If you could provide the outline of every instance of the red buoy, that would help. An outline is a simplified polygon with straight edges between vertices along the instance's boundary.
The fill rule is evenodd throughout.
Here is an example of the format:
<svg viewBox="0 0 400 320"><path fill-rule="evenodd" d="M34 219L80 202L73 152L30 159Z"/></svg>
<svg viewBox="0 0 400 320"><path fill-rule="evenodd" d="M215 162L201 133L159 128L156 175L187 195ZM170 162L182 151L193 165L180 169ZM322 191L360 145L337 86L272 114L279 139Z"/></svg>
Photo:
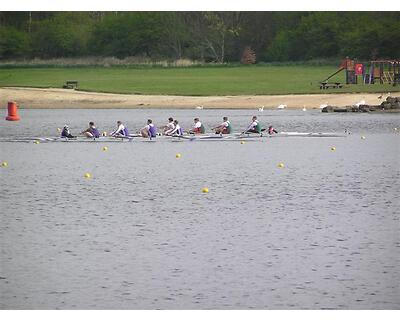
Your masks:
<svg viewBox="0 0 400 320"><path fill-rule="evenodd" d="M8 117L7 115L6 120L11 121L19 121L20 119L20 118L17 111L17 103L13 102L8 102Z"/></svg>

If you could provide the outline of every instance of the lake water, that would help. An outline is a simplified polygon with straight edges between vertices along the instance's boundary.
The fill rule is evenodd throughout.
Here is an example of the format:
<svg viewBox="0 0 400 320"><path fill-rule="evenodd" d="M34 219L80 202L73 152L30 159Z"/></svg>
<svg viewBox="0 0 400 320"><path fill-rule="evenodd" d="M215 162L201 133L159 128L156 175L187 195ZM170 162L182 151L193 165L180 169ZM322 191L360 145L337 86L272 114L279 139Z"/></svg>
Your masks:
<svg viewBox="0 0 400 320"><path fill-rule="evenodd" d="M143 126L149 116L157 124L164 124L169 116L176 117L186 129L198 115L208 128L219 123L224 115L230 117L235 131L243 130L255 112L263 123L284 131L343 132L345 128L353 133L344 138L280 138L246 142L172 142L168 141L119 143L0 143L0 162L7 161L9 166L0 168L1 200L0 309L400 309L400 135L392 129L400 127L400 116L393 114L323 114L318 110L252 111L248 110L19 110L22 120L16 123L0 120L0 137L37 136L56 136L58 127L68 123L74 134L83 129L89 121L95 121L101 131L111 132L117 120L123 120L133 132ZM91 180L83 177L86 172L93 174ZM209 188L209 193L201 193L203 187ZM277 168L281 161L285 168Z"/></svg>

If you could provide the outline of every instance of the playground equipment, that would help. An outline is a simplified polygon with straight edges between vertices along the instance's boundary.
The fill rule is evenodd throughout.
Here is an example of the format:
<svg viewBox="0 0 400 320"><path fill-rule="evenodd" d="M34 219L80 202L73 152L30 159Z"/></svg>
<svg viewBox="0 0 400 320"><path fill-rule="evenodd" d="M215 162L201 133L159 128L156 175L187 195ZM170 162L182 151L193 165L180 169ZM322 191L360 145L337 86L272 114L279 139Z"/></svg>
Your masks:
<svg viewBox="0 0 400 320"><path fill-rule="evenodd" d="M340 72L345 70L346 84L358 84L358 76L362 76L362 84L372 84L376 83L385 84L393 84L393 86L400 84L400 60L375 60L368 63L360 63L347 57L341 63L339 69L322 81L320 83L320 89L337 88L342 88L342 84L339 82L334 82L330 83L327 81ZM367 66L369 63L369 69Z"/></svg>
<svg viewBox="0 0 400 320"><path fill-rule="evenodd" d="M346 59L342 60L341 64L339 67L339 69L322 81L320 83L320 89L338 88L342 88L343 85L339 82L337 82L329 83L328 80L340 72L344 70L345 70L346 76L346 84L357 84L357 78L355 70L355 64L356 66L355 60L349 59L347 56Z"/></svg>
<svg viewBox="0 0 400 320"><path fill-rule="evenodd" d="M376 83L385 84L393 84L393 86L400 84L400 60L376 60L370 62L369 73L365 73L367 68L364 69L363 78L363 84L372 84Z"/></svg>

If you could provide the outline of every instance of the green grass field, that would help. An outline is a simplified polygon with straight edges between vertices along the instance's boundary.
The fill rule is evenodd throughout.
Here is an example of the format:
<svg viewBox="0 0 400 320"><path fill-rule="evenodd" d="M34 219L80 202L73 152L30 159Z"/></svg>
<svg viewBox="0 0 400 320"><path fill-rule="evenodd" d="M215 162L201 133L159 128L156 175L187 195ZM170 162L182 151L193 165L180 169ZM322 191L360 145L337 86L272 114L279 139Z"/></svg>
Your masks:
<svg viewBox="0 0 400 320"><path fill-rule="evenodd" d="M196 96L219 95L248 95L326 93L353 92L381 92L400 91L400 86L394 87L390 85L346 85L341 89L320 90L318 83L338 69L331 66L246 66L228 67L200 67L178 68L128 68L114 67L108 68L96 67L40 68L0 68L0 86L52 87L61 88L66 80L79 80L79 90L89 91L118 93L168 95L191 95ZM345 83L345 75L343 71L330 80Z"/></svg>

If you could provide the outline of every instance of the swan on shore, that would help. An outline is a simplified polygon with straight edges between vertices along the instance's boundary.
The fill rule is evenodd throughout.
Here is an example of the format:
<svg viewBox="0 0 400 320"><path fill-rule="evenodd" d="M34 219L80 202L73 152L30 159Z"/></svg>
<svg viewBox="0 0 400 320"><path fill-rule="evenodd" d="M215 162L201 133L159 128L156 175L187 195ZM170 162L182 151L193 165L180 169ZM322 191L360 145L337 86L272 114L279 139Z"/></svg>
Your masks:
<svg viewBox="0 0 400 320"><path fill-rule="evenodd" d="M328 106L328 102L324 102L326 103L320 105L319 108L322 109Z"/></svg>
<svg viewBox="0 0 400 320"><path fill-rule="evenodd" d="M358 107L361 105L365 105L366 104L365 100L362 100L358 102L354 105Z"/></svg>
<svg viewBox="0 0 400 320"><path fill-rule="evenodd" d="M276 108L279 109L284 109L288 106L285 104L281 104Z"/></svg>

